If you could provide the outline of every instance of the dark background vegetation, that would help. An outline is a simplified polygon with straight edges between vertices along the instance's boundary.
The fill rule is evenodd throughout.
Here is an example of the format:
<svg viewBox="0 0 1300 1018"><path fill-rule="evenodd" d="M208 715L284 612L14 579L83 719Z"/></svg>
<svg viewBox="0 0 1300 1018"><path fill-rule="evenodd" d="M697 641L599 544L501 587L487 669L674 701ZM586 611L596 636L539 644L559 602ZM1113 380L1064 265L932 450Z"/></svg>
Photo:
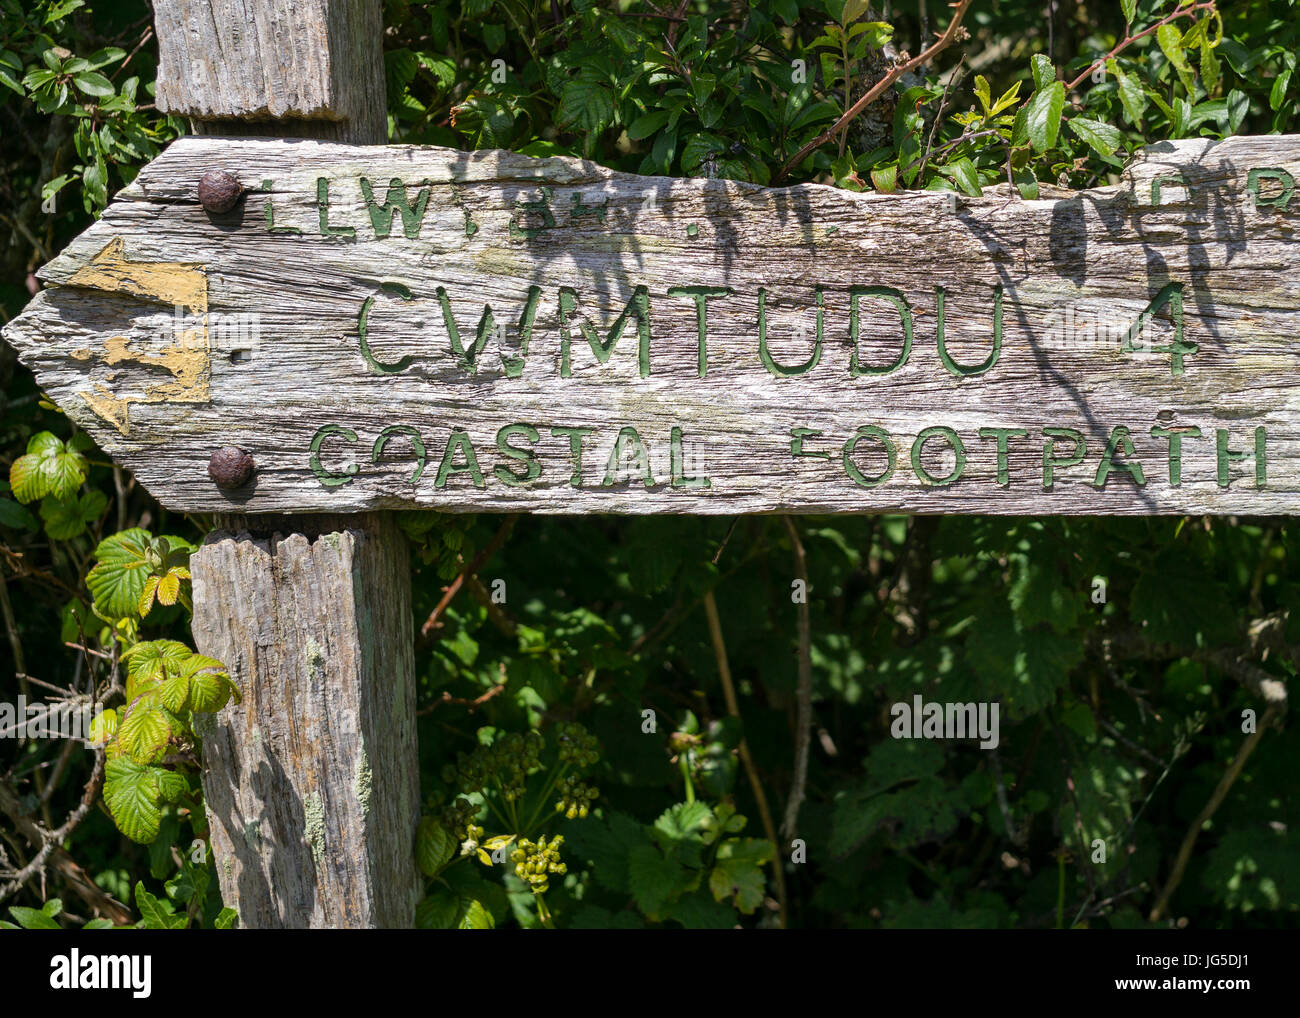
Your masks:
<svg viewBox="0 0 1300 1018"><path fill-rule="evenodd" d="M742 733L776 825L795 782L800 633L790 583L804 571L783 519L517 519L478 576L506 581L507 604L494 607L470 581L418 643L422 785L429 816L439 816L462 782L446 765L481 742L576 719L600 739L596 808L588 818L557 822L568 871L545 896L554 925L752 925L926 927L1142 927L1173 875L1171 904L1157 925L1296 927L1300 908L1294 789L1300 750L1294 724L1266 731L1177 873L1178 850L1243 745L1242 709L1264 709L1249 687L1263 675L1290 681L1300 640L1300 529L1289 519L1182 518L1084 519L859 517L794 519L806 563L813 721L806 789L797 827L808 861L795 865L782 837L783 893L773 879L764 823L737 748ZM786 166L904 53L917 55L951 17L943 3L752 2L386 2L384 15L391 141L579 155L629 172L822 182L857 189L989 187L1010 178L1029 197L1039 182L1085 188L1113 181L1127 153L1147 141L1293 130L1300 9L1287 0L1209 3L976 0L965 19L969 35L908 76L810 157ZM156 52L147 3L0 0L0 323L17 314L37 287L33 274L186 125L151 108ZM206 520L172 516L92 448L83 483L24 506L0 489L0 687L6 700L43 691L13 673L81 691L111 686L113 655L138 638L189 639L184 603L114 627L90 613L85 578L98 542L131 526L201 541ZM184 866L203 821L192 797L197 747L177 746L192 796L163 808L152 845L129 840L99 800L67 835L48 874L6 889L4 906L46 907L48 921L76 926L92 917L198 926L219 916L211 865ZM95 754L56 742L0 742L0 870L21 870L35 852L24 830L58 828L81 800ZM410 515L418 628L456 575L501 531L502 519ZM928 700L1000 700L1001 746L890 740L888 705L920 693ZM464 923L469 899L500 924L540 922L532 895L470 859L432 880L422 924ZM5 347L0 348L0 477L43 430L69 440L74 430ZM742 718L730 717L707 619L712 596ZM728 851L706 833L733 805L749 820ZM1092 62L1164 18L1174 27L1124 46L1105 75L1086 74ZM977 74L994 101L1020 82L1005 111L987 109ZM642 733L644 709L657 711L658 732ZM1105 578L1105 604L1092 601L1095 577ZM805 84L791 80L796 59L809 68ZM89 877L106 897L75 889Z"/></svg>

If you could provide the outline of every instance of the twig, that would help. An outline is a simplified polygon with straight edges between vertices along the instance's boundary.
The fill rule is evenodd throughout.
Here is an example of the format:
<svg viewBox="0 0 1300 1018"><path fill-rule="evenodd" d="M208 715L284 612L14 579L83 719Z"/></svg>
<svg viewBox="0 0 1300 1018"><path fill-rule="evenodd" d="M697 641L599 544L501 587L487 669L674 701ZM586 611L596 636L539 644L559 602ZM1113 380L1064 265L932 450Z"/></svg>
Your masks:
<svg viewBox="0 0 1300 1018"><path fill-rule="evenodd" d="M1178 761L1186 751L1187 747L1181 740L1175 746L1170 761L1166 764L1162 764L1163 770L1150 789L1138 809L1133 813L1120 837L1114 841L1118 847L1126 844L1141 817L1159 789ZM1088 912L1094 898L1099 891L1094 887L1084 901L1071 924L1071 929L1075 928ZM1107 899L1095 907L1100 909L1106 902L1114 899Z"/></svg>
<svg viewBox="0 0 1300 1018"><path fill-rule="evenodd" d="M961 22L972 0L958 0L952 19L947 28L937 41L916 57L892 68L855 103L828 129L808 143L780 168L773 180L774 184L780 183L807 155L834 138L842 131L868 106L896 81L905 74L928 61L956 40Z"/></svg>
<svg viewBox="0 0 1300 1018"><path fill-rule="evenodd" d="M494 602L491 594L484 586L476 575L470 574L467 578L466 582L472 596L486 610L489 620L507 637L513 639L517 637L518 625L500 605Z"/></svg>
<svg viewBox="0 0 1300 1018"><path fill-rule="evenodd" d="M1210 820L1221 804L1259 742L1264 732L1282 711L1275 705L1270 705L1264 712L1255 731L1249 734L1220 780L1209 800L1189 827L1184 837L1172 870L1149 917L1149 922L1158 922L1165 916L1172 895L1180 883L1202 827Z"/></svg>
<svg viewBox="0 0 1300 1018"><path fill-rule="evenodd" d="M60 827L52 831L38 826L25 817L16 796L6 783L0 782L0 809L18 824L33 847L40 846L36 855L7 883L0 887L0 902L22 887L37 872L43 872L48 859L79 825L92 808L102 783L105 765L105 754L102 748L95 751L95 765L83 791L81 802Z"/></svg>
<svg viewBox="0 0 1300 1018"><path fill-rule="evenodd" d="M782 825L783 834L788 839L793 838L796 832L798 815L805 793L812 723L811 689L812 685L811 662L811 629L810 610L807 599L808 583L805 553L797 529L789 516L782 516L783 521L791 538L796 578L802 581L804 596L798 606L797 622L798 636L798 670L794 773Z"/></svg>
<svg viewBox="0 0 1300 1018"><path fill-rule="evenodd" d="M900 174L906 173L919 164L924 168L924 163L932 157L936 157L953 148L965 142L988 136L1000 135L1000 131L996 129L987 129L974 132L965 132L957 138L918 157L901 170Z"/></svg>
<svg viewBox="0 0 1300 1018"><path fill-rule="evenodd" d="M926 152L922 154L920 176L924 180L924 169L930 151L933 147L936 134L947 107L950 89L962 79L963 56L956 66L946 82L939 106L934 116L927 141Z"/></svg>
<svg viewBox="0 0 1300 1018"><path fill-rule="evenodd" d="M1216 0L1206 0L1176 10L1136 35L1128 36L1119 43L1106 55L1093 63L1081 74L1066 85L1066 91L1073 91L1098 68L1137 41L1158 31L1159 28L1181 17L1192 15L1202 11L1215 11Z"/></svg>
<svg viewBox="0 0 1300 1018"><path fill-rule="evenodd" d="M417 711L417 716L426 716L433 713L440 706L447 704L454 704L468 707L471 713L498 695L506 688L504 683L495 686L476 698L464 698L451 696L449 692L444 691L440 697L427 707L422 708Z"/></svg>
<svg viewBox="0 0 1300 1018"><path fill-rule="evenodd" d="M464 584L468 576L477 572L502 546L516 523L518 517L512 514L503 522L490 542L479 553L471 563L467 564L446 589L443 596L425 621L420 630L421 636L427 638L438 625L438 619Z"/></svg>
<svg viewBox="0 0 1300 1018"><path fill-rule="evenodd" d="M712 564L716 566L720 560L722 553L740 521L740 517L736 516L733 520L722 540L712 560Z"/></svg>
<svg viewBox="0 0 1300 1018"><path fill-rule="evenodd" d="M765 794L745 738L739 740L738 752L756 801L765 832L774 849L773 870L777 888L781 927L787 927L787 896L782 862L783 854ZM704 595L703 604L715 658L729 715L737 720L741 719L715 598L711 590Z"/></svg>

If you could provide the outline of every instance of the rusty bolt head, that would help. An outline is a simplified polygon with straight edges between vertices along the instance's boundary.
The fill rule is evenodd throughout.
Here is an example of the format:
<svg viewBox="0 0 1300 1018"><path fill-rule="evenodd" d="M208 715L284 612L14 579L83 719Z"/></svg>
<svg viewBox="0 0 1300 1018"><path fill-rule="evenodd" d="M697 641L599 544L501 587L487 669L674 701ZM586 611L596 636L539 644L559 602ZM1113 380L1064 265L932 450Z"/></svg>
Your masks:
<svg viewBox="0 0 1300 1018"><path fill-rule="evenodd" d="M209 461L208 472L210 477L220 488L227 489L239 488L248 482L254 472L254 461L249 453L237 447L224 447L214 451Z"/></svg>
<svg viewBox="0 0 1300 1018"><path fill-rule="evenodd" d="M206 211L212 214L220 214L228 212L237 204L243 194L243 189L237 178L225 170L213 169L206 172L199 181L197 190L199 202Z"/></svg>

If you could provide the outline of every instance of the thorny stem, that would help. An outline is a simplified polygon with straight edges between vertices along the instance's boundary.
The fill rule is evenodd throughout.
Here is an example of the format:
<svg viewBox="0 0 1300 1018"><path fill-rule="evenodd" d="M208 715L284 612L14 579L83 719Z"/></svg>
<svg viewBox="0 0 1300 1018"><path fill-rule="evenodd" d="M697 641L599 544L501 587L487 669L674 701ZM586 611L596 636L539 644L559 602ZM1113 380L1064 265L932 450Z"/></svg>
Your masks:
<svg viewBox="0 0 1300 1018"><path fill-rule="evenodd" d="M1217 0L1206 0L1176 10L1136 35L1128 35L1107 54L1093 63L1077 77L1066 84L1067 91L1072 91L1076 88L1096 70L1134 43L1158 31L1160 27L1182 17L1193 15L1202 11L1215 12Z"/></svg>
<svg viewBox="0 0 1300 1018"><path fill-rule="evenodd" d="M790 171L812 152L838 135L868 106L896 81L906 73L925 63L956 40L961 22L972 0L958 0L949 26L936 42L916 57L892 68L855 103L827 130L804 146L779 169L773 180L773 184L778 184L787 177Z"/></svg>

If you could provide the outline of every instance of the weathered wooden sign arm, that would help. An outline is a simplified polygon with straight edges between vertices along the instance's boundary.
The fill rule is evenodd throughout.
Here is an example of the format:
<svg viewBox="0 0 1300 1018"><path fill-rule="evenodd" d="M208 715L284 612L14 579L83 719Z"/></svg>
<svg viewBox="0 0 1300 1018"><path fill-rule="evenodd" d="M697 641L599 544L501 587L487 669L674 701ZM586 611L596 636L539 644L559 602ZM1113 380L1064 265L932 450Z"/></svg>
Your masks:
<svg viewBox="0 0 1300 1018"><path fill-rule="evenodd" d="M886 511L1027 513L1294 513L1300 485L1296 200L1300 139L1285 136L1169 143L1140 152L1118 186L1030 203L1001 193L974 199L936 193L860 194L814 185L772 190L728 181L636 177L572 159L406 147L360 148L306 141L180 140L145 170L98 222L41 272L52 287L6 332L52 394L169 506L198 511L329 512L402 507L549 512L689 513ZM196 197L200 178L215 168L236 176L247 194L229 213L205 211ZM212 453L234 443L256 464L246 484L223 489L208 474Z"/></svg>

